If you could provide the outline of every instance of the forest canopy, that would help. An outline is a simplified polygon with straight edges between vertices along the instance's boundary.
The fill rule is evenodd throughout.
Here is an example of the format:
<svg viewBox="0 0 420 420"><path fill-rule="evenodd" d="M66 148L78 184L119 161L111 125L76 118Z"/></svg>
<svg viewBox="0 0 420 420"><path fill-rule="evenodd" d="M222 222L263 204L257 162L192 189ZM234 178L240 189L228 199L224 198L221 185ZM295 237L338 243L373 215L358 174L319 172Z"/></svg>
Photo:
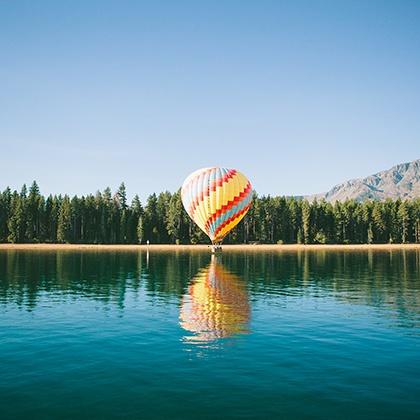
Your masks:
<svg viewBox="0 0 420 420"><path fill-rule="evenodd" d="M165 243L182 244L209 243L208 238L190 219L183 207L179 190L173 194L167 191L150 195L143 205L137 194L129 204L124 183L113 194L110 188L84 196L53 195L43 196L35 180L28 190L25 184L19 192L6 188L0 195L0 242L23 243L78 243L111 244ZM318 244L397 243L420 243L420 198L412 200L394 200L357 202L353 200L331 203L322 200L310 202L304 199L280 196L258 196L254 191L252 208L238 226L225 238L224 243L287 243Z"/></svg>

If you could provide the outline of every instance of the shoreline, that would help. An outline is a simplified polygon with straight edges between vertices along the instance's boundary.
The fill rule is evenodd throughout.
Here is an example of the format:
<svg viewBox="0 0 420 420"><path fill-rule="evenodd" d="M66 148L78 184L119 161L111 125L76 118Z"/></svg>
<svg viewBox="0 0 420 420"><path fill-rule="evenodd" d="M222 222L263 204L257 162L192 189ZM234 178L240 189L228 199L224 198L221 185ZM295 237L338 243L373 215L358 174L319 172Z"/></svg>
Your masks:
<svg viewBox="0 0 420 420"><path fill-rule="evenodd" d="M151 252L156 251L210 251L210 245L203 244L193 245L160 244L148 245L122 244L43 244L27 243L23 244L1 243L0 250L13 250L60 251L147 251ZM380 251L401 250L420 250L420 244L315 244L310 244L306 245L302 244L262 244L256 245L240 244L238 245L222 245L223 250L228 252L235 251L263 252L302 251L338 250L345 251L349 251L376 250Z"/></svg>

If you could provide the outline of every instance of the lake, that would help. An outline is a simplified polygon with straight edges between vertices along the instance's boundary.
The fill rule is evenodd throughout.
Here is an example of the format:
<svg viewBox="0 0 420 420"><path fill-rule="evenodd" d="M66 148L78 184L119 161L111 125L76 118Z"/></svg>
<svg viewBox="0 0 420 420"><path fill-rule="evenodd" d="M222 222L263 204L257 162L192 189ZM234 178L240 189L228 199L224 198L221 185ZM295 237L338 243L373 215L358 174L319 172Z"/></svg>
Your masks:
<svg viewBox="0 0 420 420"><path fill-rule="evenodd" d="M208 252L64 251L31 251L1 250L0 255L0 419L78 419L137 418L141 419L284 418L331 418L420 419L420 250L364 251L226 252L213 258Z"/></svg>

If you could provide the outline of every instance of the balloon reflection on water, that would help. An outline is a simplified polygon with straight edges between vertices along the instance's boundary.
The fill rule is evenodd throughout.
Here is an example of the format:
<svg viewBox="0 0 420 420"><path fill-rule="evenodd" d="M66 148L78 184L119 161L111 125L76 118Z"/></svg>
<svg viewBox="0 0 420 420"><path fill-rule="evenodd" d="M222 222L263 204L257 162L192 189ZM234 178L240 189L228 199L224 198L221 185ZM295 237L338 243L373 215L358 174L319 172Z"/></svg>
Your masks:
<svg viewBox="0 0 420 420"><path fill-rule="evenodd" d="M236 275L226 270L216 256L213 255L211 263L196 275L188 289L188 293L183 296L180 313L180 326L194 335L185 337L185 340L193 342L208 342L246 332L250 316L250 307L247 290L243 281Z"/></svg>

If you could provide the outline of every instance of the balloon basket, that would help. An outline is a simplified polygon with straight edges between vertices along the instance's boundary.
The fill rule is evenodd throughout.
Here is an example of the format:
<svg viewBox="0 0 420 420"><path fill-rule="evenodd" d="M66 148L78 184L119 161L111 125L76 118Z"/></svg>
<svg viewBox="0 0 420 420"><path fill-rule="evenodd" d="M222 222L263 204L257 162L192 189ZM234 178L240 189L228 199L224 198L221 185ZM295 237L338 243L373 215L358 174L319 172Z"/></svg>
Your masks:
<svg viewBox="0 0 420 420"><path fill-rule="evenodd" d="M214 244L211 246L211 250L212 254L218 254L222 252L222 248L221 244Z"/></svg>

